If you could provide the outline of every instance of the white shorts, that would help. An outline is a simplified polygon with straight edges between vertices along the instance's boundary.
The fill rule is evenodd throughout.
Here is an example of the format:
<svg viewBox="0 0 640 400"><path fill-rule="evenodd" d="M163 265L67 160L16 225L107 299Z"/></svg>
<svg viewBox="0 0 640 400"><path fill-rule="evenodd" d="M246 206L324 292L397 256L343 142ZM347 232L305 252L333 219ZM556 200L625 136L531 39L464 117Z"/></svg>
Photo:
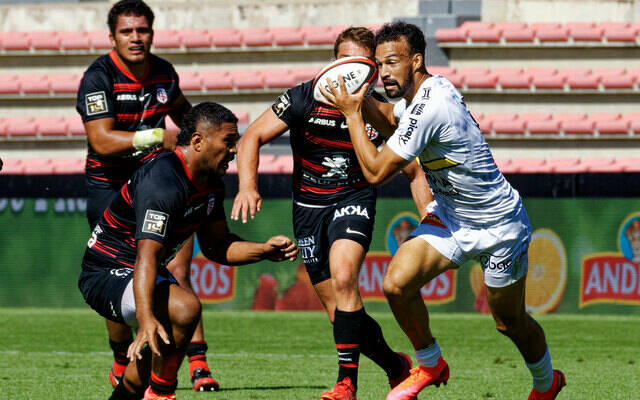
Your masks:
<svg viewBox="0 0 640 400"><path fill-rule="evenodd" d="M121 304L121 313L126 325L133 327L137 327L138 325L136 317L136 307L134 294L133 287L133 279L131 279L127 285L123 293Z"/></svg>
<svg viewBox="0 0 640 400"><path fill-rule="evenodd" d="M409 237L418 237L426 241L445 257L459 266L470 260L476 260L480 262L484 273L485 284L490 287L504 287L514 283L526 276L528 269L528 246L531 239L531 227L527 213L523 206L511 217L498 224L475 227L462 226L448 218L435 200L427 206L427 213L417 228L411 233Z"/></svg>

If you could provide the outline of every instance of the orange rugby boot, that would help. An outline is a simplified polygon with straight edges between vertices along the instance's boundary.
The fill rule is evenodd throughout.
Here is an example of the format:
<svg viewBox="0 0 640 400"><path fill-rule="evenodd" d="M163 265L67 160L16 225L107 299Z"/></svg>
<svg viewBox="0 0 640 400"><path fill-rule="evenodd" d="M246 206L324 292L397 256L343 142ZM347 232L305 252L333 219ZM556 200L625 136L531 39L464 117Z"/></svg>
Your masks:
<svg viewBox="0 0 640 400"><path fill-rule="evenodd" d="M533 388L527 400L552 400L556 398L559 393L566 384L566 380L564 374L559 370L553 370L553 381L551 387L545 392L541 392Z"/></svg>
<svg viewBox="0 0 640 400"><path fill-rule="evenodd" d="M331 391L322 393L321 400L356 400L356 391L349 377L347 377L337 383Z"/></svg>
<svg viewBox="0 0 640 400"><path fill-rule="evenodd" d="M389 378L389 384L392 389L399 385L403 381L410 376L411 371L412 367L412 361L409 355L401 352L396 353L401 357L404 365L404 369L402 373L395 379Z"/></svg>
<svg viewBox="0 0 640 400"><path fill-rule="evenodd" d="M440 357L436 366L428 368L420 365L410 371L410 376L389 392L385 400L411 400L417 397L418 393L427 386L432 385L438 387L442 384L446 385L449 378L449 367L442 357Z"/></svg>
<svg viewBox="0 0 640 400"><path fill-rule="evenodd" d="M144 394L144 399L142 400L176 400L176 397L175 392L170 394L163 394L157 393L149 386L146 390Z"/></svg>

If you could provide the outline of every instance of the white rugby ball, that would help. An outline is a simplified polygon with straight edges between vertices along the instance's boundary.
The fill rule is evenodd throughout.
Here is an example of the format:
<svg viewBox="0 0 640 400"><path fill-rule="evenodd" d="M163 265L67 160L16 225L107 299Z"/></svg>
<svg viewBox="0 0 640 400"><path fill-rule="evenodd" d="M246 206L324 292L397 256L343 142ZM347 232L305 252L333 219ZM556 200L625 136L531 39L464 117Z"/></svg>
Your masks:
<svg viewBox="0 0 640 400"><path fill-rule="evenodd" d="M326 103L327 101L319 88L321 87L330 92L327 80L328 77L333 85L337 90L339 87L338 75L342 75L347 91L351 94L357 93L365 83L370 83L365 96L368 96L374 89L378 79L378 71L374 61L365 57L345 57L336 60L325 67L316 75L313 84L313 93L315 100Z"/></svg>

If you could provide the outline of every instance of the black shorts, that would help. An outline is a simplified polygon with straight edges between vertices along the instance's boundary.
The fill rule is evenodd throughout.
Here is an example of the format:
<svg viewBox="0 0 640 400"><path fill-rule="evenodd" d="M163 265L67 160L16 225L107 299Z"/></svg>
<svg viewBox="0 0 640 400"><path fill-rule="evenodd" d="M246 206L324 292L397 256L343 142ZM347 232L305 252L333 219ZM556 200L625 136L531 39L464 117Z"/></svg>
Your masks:
<svg viewBox="0 0 640 400"><path fill-rule="evenodd" d="M125 323L122 313L122 300L125 289L129 283L133 278L133 269L128 267L116 268L107 268L99 266L99 260L96 260L92 257L85 255L82 265L82 271L79 278L78 286L87 304L105 318L116 322ZM165 284L177 284L176 280L166 268L159 267L156 280L156 287Z"/></svg>
<svg viewBox="0 0 640 400"><path fill-rule="evenodd" d="M119 192L118 190L111 188L101 188L87 185L87 209L86 214L91 231L99 221L105 211Z"/></svg>
<svg viewBox="0 0 640 400"><path fill-rule="evenodd" d="M330 206L315 206L303 203L293 202L293 226L300 253L311 281L314 285L330 278L329 251L334 241L341 239L350 239L362 245L366 253L369 249L374 225L376 196L369 191L362 191L354 194Z"/></svg>

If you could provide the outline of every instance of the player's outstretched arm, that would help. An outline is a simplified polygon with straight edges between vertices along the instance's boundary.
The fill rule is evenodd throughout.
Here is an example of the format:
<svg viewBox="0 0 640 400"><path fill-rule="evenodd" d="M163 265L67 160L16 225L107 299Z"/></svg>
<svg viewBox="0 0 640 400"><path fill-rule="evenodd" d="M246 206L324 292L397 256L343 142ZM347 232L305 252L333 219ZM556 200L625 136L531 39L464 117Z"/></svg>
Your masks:
<svg viewBox="0 0 640 400"><path fill-rule="evenodd" d="M247 241L234 234L229 231L226 221L225 220L211 222L198 230L198 237L201 249L205 257L222 264L235 266L252 263L267 259L273 261L282 261L286 260L295 261L298 253L298 249L296 243L286 236L280 235L275 236L263 243Z"/></svg>
<svg viewBox="0 0 640 400"><path fill-rule="evenodd" d="M159 336L165 344L170 344L169 336L163 327L153 314L153 299L158 266L160 260L166 249L162 243L148 239L141 239L137 241L137 252L136 263L134 271L133 288L136 307L136 318L139 326L138 333L134 341L129 347L127 357L132 360L135 358L142 359L141 350L147 342L154 354L160 355L157 336Z"/></svg>
<svg viewBox="0 0 640 400"><path fill-rule="evenodd" d="M98 154L106 156L113 156L130 154L136 151L143 150L157 144L163 144L163 147L170 149L175 148L175 134L168 135L164 129L160 128L147 129L135 132L123 131L114 129L115 120L111 117L84 122L84 125L89 143Z"/></svg>
<svg viewBox="0 0 640 400"><path fill-rule="evenodd" d="M423 170L417 161L415 162L410 162L402 171L409 182L411 193L418 212L420 216L424 215L427 205L435 199L429 187Z"/></svg>
<svg viewBox="0 0 640 400"><path fill-rule="evenodd" d="M238 167L239 189L234 201L231 213L231 219L236 221L241 218L243 223L247 223L247 217L255 218L256 213L261 210L262 203L262 199L257 189L257 179L259 159L259 150L261 146L271 141L285 132L289 127L275 115L269 108L255 120L245 131L238 143L237 159Z"/></svg>

